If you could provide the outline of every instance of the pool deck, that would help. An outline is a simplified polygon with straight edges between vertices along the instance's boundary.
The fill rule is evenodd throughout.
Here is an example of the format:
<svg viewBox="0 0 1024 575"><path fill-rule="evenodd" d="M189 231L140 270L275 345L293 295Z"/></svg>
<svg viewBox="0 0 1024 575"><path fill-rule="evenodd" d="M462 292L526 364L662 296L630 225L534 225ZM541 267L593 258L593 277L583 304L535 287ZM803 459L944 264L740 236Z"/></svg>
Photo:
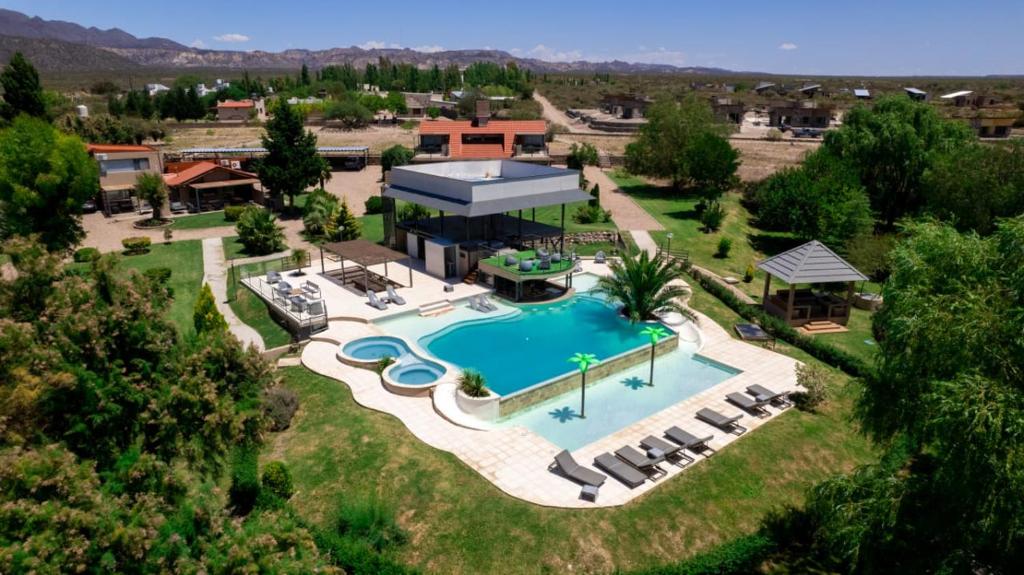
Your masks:
<svg viewBox="0 0 1024 575"><path fill-rule="evenodd" d="M547 470L553 459L561 449L541 436L523 427L501 427L490 429L469 429L441 416L431 396L400 396L385 390L375 372L342 364L336 357L337 345L362 337L383 334L380 328L360 318L353 321L332 321L328 330L315 336L302 352L302 364L311 370L349 385L357 404L395 416L422 442L453 454L510 496L544 506L567 508L611 507L625 504L664 483L703 460L704 456L695 456L696 462L684 468L662 464L668 475L655 482L648 481L632 490L610 477L601 488L596 503L580 499L581 486ZM626 444L639 448L639 441L648 435L662 436L664 429L677 425L695 435L713 435L711 447L718 450L749 434L781 413L777 407L769 408L771 416L761 419L745 413L740 423L749 430L741 436L728 434L695 419L697 410L707 407L728 415L741 413L740 409L725 401L726 393L745 391L746 387L756 383L777 391L794 391L798 389L794 370L798 362L792 358L732 338L728 332L709 318L697 313L704 340L700 355L743 371L738 375L573 452L578 463L594 469L593 458L602 453L615 451ZM584 272L607 274L605 266L585 261ZM361 317L374 316L359 309Z"/></svg>

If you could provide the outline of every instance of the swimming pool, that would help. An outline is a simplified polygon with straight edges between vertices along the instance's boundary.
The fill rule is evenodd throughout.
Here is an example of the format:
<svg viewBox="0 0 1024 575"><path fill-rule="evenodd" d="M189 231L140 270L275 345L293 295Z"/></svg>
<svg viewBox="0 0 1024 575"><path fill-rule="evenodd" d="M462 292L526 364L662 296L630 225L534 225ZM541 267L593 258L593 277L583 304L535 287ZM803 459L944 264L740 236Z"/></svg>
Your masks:
<svg viewBox="0 0 1024 575"><path fill-rule="evenodd" d="M630 323L618 314L613 306L600 299L586 295L578 295L566 300L550 304L523 307L519 313L495 319L491 318L460 322L419 339L419 344L433 355L449 363L479 371L485 377L488 388L498 395L505 396L574 370L569 358L577 352L593 353L602 360L648 344L650 339L640 333L643 325Z"/></svg>
<svg viewBox="0 0 1024 575"><path fill-rule="evenodd" d="M385 357L391 357L396 360L396 364L387 369L384 374L392 380L403 385L416 386L432 384L442 377L447 371L445 367L433 361L421 357L410 349L406 343L401 338L386 336L371 336L352 341L341 347L341 354L365 362L375 361Z"/></svg>

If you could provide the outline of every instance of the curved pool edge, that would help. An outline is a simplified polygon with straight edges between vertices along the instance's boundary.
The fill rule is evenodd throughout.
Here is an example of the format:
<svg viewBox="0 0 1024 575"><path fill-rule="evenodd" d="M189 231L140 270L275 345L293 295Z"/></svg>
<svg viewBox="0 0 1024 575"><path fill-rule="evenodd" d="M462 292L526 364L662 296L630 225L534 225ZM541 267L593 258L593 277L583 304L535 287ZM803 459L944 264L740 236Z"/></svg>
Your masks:
<svg viewBox="0 0 1024 575"><path fill-rule="evenodd" d="M342 363L350 366L375 371L378 359L366 360L353 357L344 352L344 347L359 340L376 337L384 337L400 341L419 362L426 364L436 364L444 371L435 381L422 384L406 384L396 380L390 375L394 369L411 365L398 358L380 374L380 380L385 389L397 395L408 396L428 396L436 386L445 383L454 383L457 374L461 372L461 368L433 356L405 337L381 332L375 335L362 335L341 341L336 341L332 338L332 342L336 343L336 359Z"/></svg>

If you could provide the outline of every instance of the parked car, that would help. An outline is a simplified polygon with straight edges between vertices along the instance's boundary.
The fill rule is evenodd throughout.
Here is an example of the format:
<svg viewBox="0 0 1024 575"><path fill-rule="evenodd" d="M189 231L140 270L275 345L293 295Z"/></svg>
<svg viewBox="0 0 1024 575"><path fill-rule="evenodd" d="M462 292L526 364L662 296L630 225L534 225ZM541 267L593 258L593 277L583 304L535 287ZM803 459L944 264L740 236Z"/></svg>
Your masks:
<svg viewBox="0 0 1024 575"><path fill-rule="evenodd" d="M81 205L82 213L95 213L98 209L97 203L93 200L87 200Z"/></svg>

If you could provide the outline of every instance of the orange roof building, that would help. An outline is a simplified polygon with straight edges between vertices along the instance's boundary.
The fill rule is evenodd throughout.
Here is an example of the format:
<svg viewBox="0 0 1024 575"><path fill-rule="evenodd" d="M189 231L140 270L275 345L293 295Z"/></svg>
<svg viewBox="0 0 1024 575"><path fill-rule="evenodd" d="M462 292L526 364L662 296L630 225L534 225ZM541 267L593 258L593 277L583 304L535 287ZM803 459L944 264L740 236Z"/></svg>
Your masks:
<svg viewBox="0 0 1024 575"><path fill-rule="evenodd" d="M216 108L218 121L248 121L252 115L257 114L260 110L256 103L249 98L244 100L227 100L218 102Z"/></svg>
<svg viewBox="0 0 1024 575"><path fill-rule="evenodd" d="M254 202L263 203L263 194L259 187L258 175L232 166L206 161L173 163L167 165L167 172L162 175L170 191L171 201L185 206L191 211L203 211L219 209L226 205Z"/></svg>
<svg viewBox="0 0 1024 575"><path fill-rule="evenodd" d="M512 120L490 119L488 101L479 101L476 118L472 120L425 120L420 123L417 147L417 154L422 159L428 158L462 160L523 158L530 156L548 156L545 140L546 124L545 120Z"/></svg>

